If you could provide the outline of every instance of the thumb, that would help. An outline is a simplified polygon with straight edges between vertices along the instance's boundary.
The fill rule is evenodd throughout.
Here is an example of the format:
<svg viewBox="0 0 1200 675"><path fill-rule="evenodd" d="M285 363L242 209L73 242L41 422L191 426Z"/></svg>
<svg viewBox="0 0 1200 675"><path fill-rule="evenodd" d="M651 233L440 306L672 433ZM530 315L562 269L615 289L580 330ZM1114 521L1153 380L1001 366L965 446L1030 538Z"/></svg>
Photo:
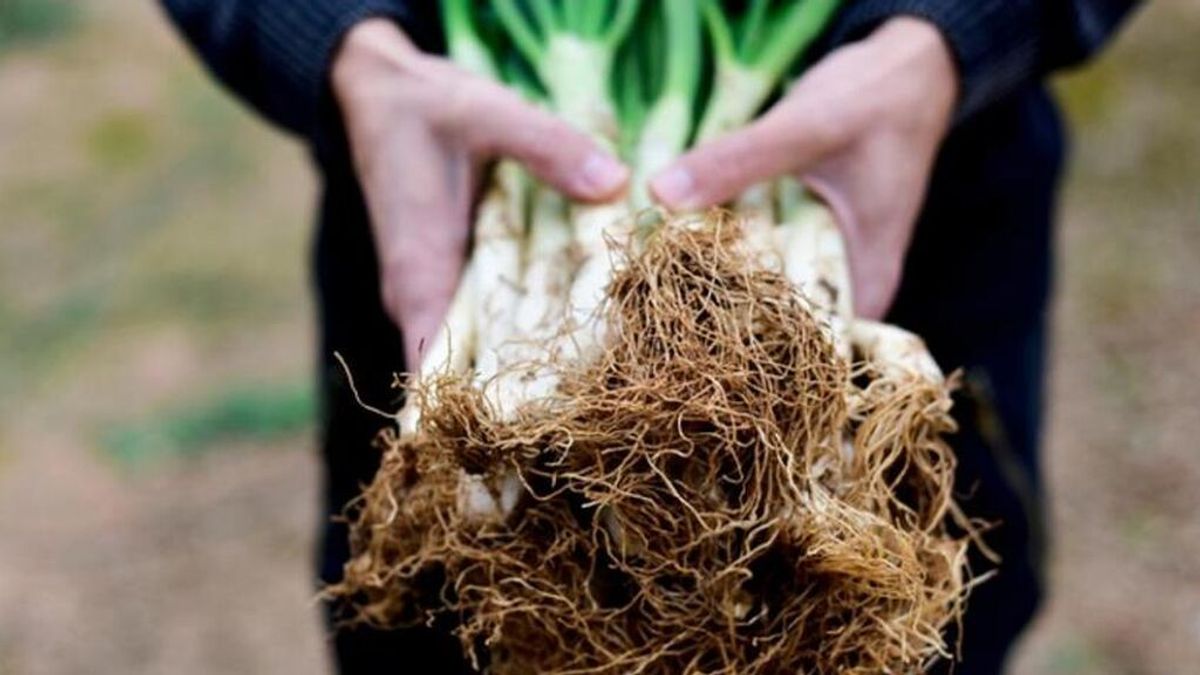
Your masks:
<svg viewBox="0 0 1200 675"><path fill-rule="evenodd" d="M784 174L802 171L821 159L834 149L837 139L829 120L820 118L817 108L804 98L793 95L784 99L761 118L747 127L706 143L686 154L654 178L650 185L651 192L658 201L672 210L694 210L726 202L751 186Z"/></svg>
<svg viewBox="0 0 1200 675"><path fill-rule="evenodd" d="M548 111L527 102L514 92L496 83L478 82L480 100L469 108L477 112L473 118L464 122L469 145L475 150L486 155L512 157L521 163L542 181L570 197L586 201L601 201L615 196L627 184L630 172L624 165L585 134Z"/></svg>

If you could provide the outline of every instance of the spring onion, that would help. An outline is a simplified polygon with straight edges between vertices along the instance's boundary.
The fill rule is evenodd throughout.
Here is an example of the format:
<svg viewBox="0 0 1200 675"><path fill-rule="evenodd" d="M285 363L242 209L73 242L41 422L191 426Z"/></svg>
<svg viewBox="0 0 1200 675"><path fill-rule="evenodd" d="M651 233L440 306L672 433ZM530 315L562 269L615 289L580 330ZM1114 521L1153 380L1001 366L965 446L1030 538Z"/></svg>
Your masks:
<svg viewBox="0 0 1200 675"><path fill-rule="evenodd" d="M967 543L974 530L953 502L954 458L942 435L952 430L950 383L918 337L899 328L855 318L846 246L833 214L793 176L752 187L729 204L733 215L671 216L651 209L645 183L681 153L751 123L839 5L835 0L442 0L451 57L479 75L496 78L561 116L632 167L630 192L605 204L580 204L535 181L511 161L497 161L480 195L473 249L444 328L420 365L414 393L352 527L353 558L336 592L360 605L363 618L382 625L450 617L476 668L481 644L491 650L489 673L616 673L916 672L951 654L943 633L962 614Z"/></svg>
<svg viewBox="0 0 1200 675"><path fill-rule="evenodd" d="M469 70L503 81L542 103L626 161L634 169L630 193L612 202L596 205L573 203L531 179L512 162L499 162L477 210L475 246L443 331L433 343L419 372L422 379L439 372L471 372L492 408L503 417L515 416L523 405L553 397L559 382L551 360L589 360L605 342L609 327L597 317L615 268L608 244L636 237L636 212L650 204L645 187L650 178L691 145L706 142L749 123L816 38L837 7L837 0L749 0L739 17L731 17L717 0L487 0L444 0L441 4L451 57ZM872 358L893 359L908 372L930 374L929 361L915 357L916 347L896 332L854 320L845 245L830 213L791 179L750 188L733 205L744 224L744 243L764 266L783 272L826 320L830 336L844 357L855 347ZM705 28L714 51L709 99L699 105ZM484 41L478 28L485 15L495 18L506 44ZM420 412L408 410L402 427L412 433Z"/></svg>

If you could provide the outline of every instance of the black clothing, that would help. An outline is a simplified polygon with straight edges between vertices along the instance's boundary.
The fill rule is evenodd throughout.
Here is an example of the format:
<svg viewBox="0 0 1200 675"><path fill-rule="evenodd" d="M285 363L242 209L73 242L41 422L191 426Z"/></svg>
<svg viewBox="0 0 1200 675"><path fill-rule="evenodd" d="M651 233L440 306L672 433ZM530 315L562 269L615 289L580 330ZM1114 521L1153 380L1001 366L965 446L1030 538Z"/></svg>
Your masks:
<svg viewBox="0 0 1200 675"><path fill-rule="evenodd" d="M998 577L979 589L970 602L960 674L998 673L1013 640L1034 613L1040 596L1041 520L1037 453L1040 431L1046 309L1051 280L1052 223L1064 152L1064 132L1042 80L1050 71L1082 61L1101 46L1135 4L1135 0L850 0L835 21L824 49L861 37L886 18L900 14L924 17L940 27L958 63L962 93L955 124L941 151L907 263L900 293L889 320L924 336L942 367L967 369L970 393L955 410L964 430L954 442L960 458L959 484L972 514L1005 523L988 540L1005 560ZM369 15L394 18L423 49L442 47L436 3L399 0L163 0L166 10L215 74L248 103L310 144L324 182L314 253L321 333L318 367L323 406L322 430L327 514L337 514L377 470L378 454L369 444L381 424L356 404L331 354L338 350L355 370L358 388L371 402L392 398L391 373L404 371L401 340L382 308L375 257L365 209L328 86L329 61L348 27ZM453 641L430 630L399 633L341 633L334 644L344 673L390 672L400 663L406 672L450 673L462 667ZM337 581L348 554L344 525L323 523L320 578Z"/></svg>

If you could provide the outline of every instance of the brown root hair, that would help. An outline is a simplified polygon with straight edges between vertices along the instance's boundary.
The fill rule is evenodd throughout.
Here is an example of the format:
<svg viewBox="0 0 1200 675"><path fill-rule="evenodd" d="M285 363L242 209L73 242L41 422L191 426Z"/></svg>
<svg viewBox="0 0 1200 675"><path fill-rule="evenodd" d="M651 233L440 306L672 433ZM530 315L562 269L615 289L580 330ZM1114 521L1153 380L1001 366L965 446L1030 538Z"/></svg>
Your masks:
<svg viewBox="0 0 1200 675"><path fill-rule="evenodd" d="M383 433L384 465L353 509L352 558L332 595L351 601L359 621L387 626L455 616L464 646L472 656L486 643L494 673L909 673L950 654L942 633L960 614L965 592L965 538L951 534L953 457L942 436L951 429L949 387L939 382L889 380L867 362L848 363L837 354L819 317L785 277L757 266L739 249L740 228L728 215L714 212L697 222L670 222L623 258L603 311L609 340L599 357L587 363L550 363L560 376L558 394L501 419L465 375L425 383L418 397L436 391L413 437ZM468 520L458 511L457 486L464 471L493 482L502 475L519 475L527 494L506 519Z"/></svg>

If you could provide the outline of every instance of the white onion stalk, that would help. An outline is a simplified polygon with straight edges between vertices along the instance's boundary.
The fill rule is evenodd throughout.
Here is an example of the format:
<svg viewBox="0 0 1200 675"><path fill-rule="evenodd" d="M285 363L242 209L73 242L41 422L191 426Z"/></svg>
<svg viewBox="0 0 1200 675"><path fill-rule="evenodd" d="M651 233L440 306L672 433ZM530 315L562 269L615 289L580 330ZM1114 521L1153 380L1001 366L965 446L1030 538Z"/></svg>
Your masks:
<svg viewBox="0 0 1200 675"><path fill-rule="evenodd" d="M492 185L479 206L476 223L471 285L475 298L473 319L477 330L474 353L475 381L490 408L503 416L513 415L515 402L502 383L507 381L506 367L511 343L519 337L515 320L522 298L520 285L528 183L523 170L512 161L503 161L496 167ZM492 522L504 519L518 503L522 490L519 477L505 473L490 481L460 470L457 500L459 513L469 521Z"/></svg>
<svg viewBox="0 0 1200 675"><path fill-rule="evenodd" d="M776 220L774 205L774 186L768 182L754 186L743 192L735 202L735 211L741 220L746 249L752 257L768 269L779 272L782 268L782 260L775 242Z"/></svg>
<svg viewBox="0 0 1200 675"><path fill-rule="evenodd" d="M502 522L515 510L524 493L524 486L515 474L507 473L491 481L486 480L483 476L468 474L460 471L456 500L459 513L469 522Z"/></svg>
<svg viewBox="0 0 1200 675"><path fill-rule="evenodd" d="M633 153L633 186L628 202L599 205L576 205L572 211L578 249L583 259L570 293L571 330L561 343L561 357L580 361L588 359L605 343L607 326L599 319L598 314L615 269L615 260L609 249L609 241L626 242L636 233L636 211L651 206L651 201L645 188L650 178L676 158L686 146L692 127L692 105L698 86L700 55L700 16L693 0L661 0L661 13L665 35L659 37L664 43L663 82L639 127ZM612 69L611 56L605 68ZM637 87L640 83L625 83ZM623 111L628 119L631 112Z"/></svg>
<svg viewBox="0 0 1200 675"><path fill-rule="evenodd" d="M605 146L614 147L618 133L615 109L610 100L608 86L616 44L628 29L637 3L625 0L610 26L563 25L541 10L541 39L513 1L498 0L492 4L519 49L526 53L549 93L552 108ZM613 271L607 248L608 237L621 237L615 228L629 211L625 203L577 204L568 209L572 240L570 247L583 261L571 284L568 296L573 328L557 337L540 356L543 366L535 366L533 372L508 371L504 368L520 367L521 349L510 349L505 364L497 362L492 373L500 376L484 391L494 410L503 417L515 415L523 405L551 394L557 388L558 378L546 362L545 351L570 360L585 358L603 343L603 328L595 318ZM493 520L506 518L518 500L505 500L504 495L520 488L519 478L509 471L494 477L490 482L474 477L463 477L470 482L460 487L460 510L467 518ZM522 309L528 315L548 312L556 303L550 289L529 284L527 302L512 305L513 314ZM561 247L557 219L552 219L539 234L539 246ZM513 336L533 343L540 336L523 326L524 335ZM576 20L586 19L583 13L571 12ZM538 308L538 300L544 301L545 307Z"/></svg>
<svg viewBox="0 0 1200 675"><path fill-rule="evenodd" d="M530 348L541 338L548 338L546 315L565 308L566 328L542 348L541 365L532 371L500 373L490 395L501 415L513 415L523 404L552 394L559 380L548 362L554 359L579 360L590 358L605 342L605 327L598 314L615 269L608 242L628 240L634 230L629 204L622 200L605 204L575 204L570 206L571 244L564 244L559 217L545 215L543 208L557 210L554 203L541 199L535 217L530 250L531 267L525 279L526 295L518 308L518 320ZM638 0L594 1L585 9L578 0L565 0L558 8L549 0L532 3L536 29L513 0L496 0L492 6L516 45L530 61L550 95L554 110L608 147L615 148L620 132L609 89L617 46L630 29L639 4ZM665 101L652 113L653 127L666 133L643 135L640 147L650 166L664 165L683 147L690 124L690 98ZM505 487L519 486L514 475L497 476L498 487L478 481L463 488L459 506L474 517L504 518L517 503L504 501ZM573 279L565 279L545 267L574 253L581 262ZM690 6L689 0L666 0L677 15ZM519 364L525 354L518 348L509 350L510 364ZM698 30L698 21L692 8L693 28Z"/></svg>
<svg viewBox="0 0 1200 675"><path fill-rule="evenodd" d="M518 309L517 324L522 330L507 355L509 365L533 363L532 369L503 371L495 383L493 397L502 415L512 415L523 404L550 396L557 389L558 377L549 363L555 359L587 360L604 344L606 327L598 314L615 269L609 241L625 241L635 233L630 204L623 201L597 205L575 204L569 207L570 229L563 227L563 202L543 190L533 214L528 267L524 280L525 295ZM554 14L553 2L537 2L533 7L546 40L541 45L507 3L497 3L501 18L528 55L544 49L544 59L534 62L557 112L611 148L619 136L617 116L608 91L617 39L627 30L638 2L621 0L608 27L580 25L579 4L565 4L561 23ZM635 185L644 185L650 175L666 166L686 145L691 127L691 107L698 81L699 16L692 0L663 0L669 49L665 87L647 115L634 151ZM503 518L517 502L503 500L506 488L520 487L513 475L498 476L499 489L476 481L464 488L466 509L476 516ZM650 205L643 188L630 196L637 209ZM580 260L572 279L571 258ZM600 10L592 16L603 18L606 12Z"/></svg>
<svg viewBox="0 0 1200 675"><path fill-rule="evenodd" d="M571 230L566 217L566 202L559 193L541 186L534 197L526 256L528 262L521 283L521 295L512 310L514 331L507 342L500 345L499 355L500 367L493 380L483 384L485 396L496 413L503 419L511 418L527 403L545 398L554 393L558 381L546 354L547 347L552 344L564 315L571 282ZM501 522L509 516L519 503L525 488L516 472L505 471L489 480L460 471L457 501L459 513L472 522Z"/></svg>
<svg viewBox="0 0 1200 675"><path fill-rule="evenodd" d="M424 378L440 370L458 373L470 368L473 355L478 378L492 378L501 371L503 343L516 332L513 320L520 298L516 288L520 280L527 180L522 169L513 162L504 161L495 168L493 182L478 208L475 235L475 247L433 352L423 362L420 377ZM450 54L456 62L470 70L486 77L497 77L497 69L473 24L469 0L444 0L441 6ZM501 518L515 507L521 492L515 478L501 480L499 490L489 490L482 478L459 471L458 510L469 518ZM421 411L411 402L401 412L399 418L401 433L416 433Z"/></svg>
<svg viewBox="0 0 1200 675"><path fill-rule="evenodd" d="M851 347L847 332L854 315L849 266L843 237L832 213L822 204L803 196L796 196L790 192L800 186L793 180L784 180L780 186L781 202L784 221L775 232L776 245L782 260L784 274L827 319L830 336L840 354L849 358Z"/></svg>
<svg viewBox="0 0 1200 675"><path fill-rule="evenodd" d="M521 281L522 245L525 224L526 182L524 171L513 161L503 161L496 167L492 186L480 205L476 221L472 262L474 267L475 325L486 328L479 331L475 343L475 368L477 382L485 383L501 372L502 350L515 334L515 313L520 300L519 285Z"/></svg>
<svg viewBox="0 0 1200 675"><path fill-rule="evenodd" d="M854 347L879 369L884 377L900 381L917 379L941 385L945 380L944 374L928 350L927 346L919 336L896 326L859 319L851 323L850 334Z"/></svg>
<svg viewBox="0 0 1200 675"><path fill-rule="evenodd" d="M522 295L515 311L515 333L502 352L504 367L490 386L496 390L489 396L497 405L497 411L504 419L513 416L520 405L546 398L554 393L557 383L547 352L561 331L572 281L572 238L565 199L558 192L539 186L534 197L526 256L527 263L522 280Z"/></svg>
<svg viewBox="0 0 1200 675"><path fill-rule="evenodd" d="M604 147L615 148L619 133L616 112L609 89L616 49L631 27L640 3L636 0L619 0L609 17L610 1L592 0L603 5L604 11L587 11L578 0L563 0L559 3L543 2L533 3L535 27L514 0L493 0L493 8L518 50L530 61L549 94L550 104L557 113L597 140ZM575 251L582 263L570 291L571 331L564 332L551 351L572 360L589 357L604 342L604 331L596 317L613 272L612 258L608 255L608 239L623 240L632 233L628 206L623 200L609 204L572 204L570 215ZM533 395L552 390L558 385L552 378L526 390ZM522 401L509 404L514 410Z"/></svg>

